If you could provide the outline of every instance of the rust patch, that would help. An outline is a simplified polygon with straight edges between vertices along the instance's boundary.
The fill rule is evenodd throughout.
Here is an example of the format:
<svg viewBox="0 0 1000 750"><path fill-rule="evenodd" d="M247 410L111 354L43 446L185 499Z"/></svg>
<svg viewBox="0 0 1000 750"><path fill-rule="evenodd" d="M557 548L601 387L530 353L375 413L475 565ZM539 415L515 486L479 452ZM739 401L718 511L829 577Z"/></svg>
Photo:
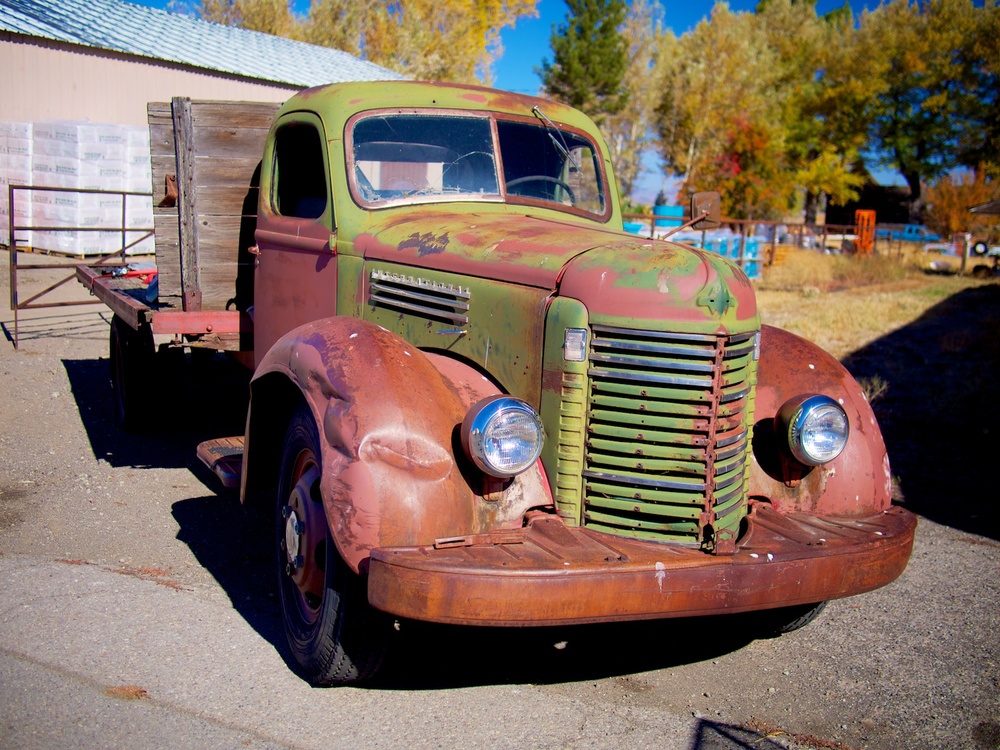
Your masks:
<svg viewBox="0 0 1000 750"><path fill-rule="evenodd" d="M399 251L416 250L418 258L442 253L446 250L450 240L447 232L439 236L434 235L433 233L428 232L422 234L418 233L414 233L400 243L398 247Z"/></svg>
<svg viewBox="0 0 1000 750"><path fill-rule="evenodd" d="M63 564L79 566L92 565L92 563L86 561L75 559L57 559L54 561Z"/></svg>
<svg viewBox="0 0 1000 750"><path fill-rule="evenodd" d="M123 685L121 686L112 686L105 689L104 694L111 698L127 701L145 700L150 698L148 691L140 686L132 685Z"/></svg>

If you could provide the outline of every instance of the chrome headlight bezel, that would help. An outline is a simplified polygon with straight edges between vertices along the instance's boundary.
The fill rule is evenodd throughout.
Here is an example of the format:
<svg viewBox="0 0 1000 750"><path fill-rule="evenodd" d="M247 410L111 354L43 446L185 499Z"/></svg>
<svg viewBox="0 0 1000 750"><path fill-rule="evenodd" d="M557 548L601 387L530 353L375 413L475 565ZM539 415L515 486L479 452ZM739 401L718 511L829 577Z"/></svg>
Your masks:
<svg viewBox="0 0 1000 750"><path fill-rule="evenodd" d="M834 460L842 453L847 444L850 433L849 418L840 403L829 396L813 394L803 394L785 402L776 416L778 432L782 437L788 450L797 462L809 467L821 466Z"/></svg>
<svg viewBox="0 0 1000 750"><path fill-rule="evenodd" d="M483 472L496 478L509 478L521 473L535 464L541 453L543 442L543 429L541 420L536 411L526 401L509 396L501 395L483 399L472 407L463 421L461 435L463 449L470 460Z"/></svg>

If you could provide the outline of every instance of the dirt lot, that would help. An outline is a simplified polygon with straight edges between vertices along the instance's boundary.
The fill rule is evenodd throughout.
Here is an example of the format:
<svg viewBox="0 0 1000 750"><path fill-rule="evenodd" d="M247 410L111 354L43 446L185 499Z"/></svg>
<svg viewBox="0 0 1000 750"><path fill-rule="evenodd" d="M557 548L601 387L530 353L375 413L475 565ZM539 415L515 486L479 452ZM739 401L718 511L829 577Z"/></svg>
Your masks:
<svg viewBox="0 0 1000 750"><path fill-rule="evenodd" d="M225 358L179 363L171 392L149 402L152 435L140 438L119 433L110 422L106 354L109 316L98 307L38 311L20 322L21 350L0 346L0 738L2 747L236 747L646 747L708 750L713 748L1000 748L1000 529L995 471L998 400L990 388L999 364L1000 285L959 284L936 296L912 319L846 352L845 361L859 376L882 376L890 386L877 405L903 499L922 516L912 561L900 581L869 595L833 602L813 625L778 640L752 640L740 618L525 631L446 628L404 623L390 666L378 683L364 689L312 690L287 670L265 556L237 507L196 465L193 448L201 439L239 432L246 376ZM814 294L764 312L777 322L797 305L813 304ZM3 329L13 335L12 313L3 313Z"/></svg>

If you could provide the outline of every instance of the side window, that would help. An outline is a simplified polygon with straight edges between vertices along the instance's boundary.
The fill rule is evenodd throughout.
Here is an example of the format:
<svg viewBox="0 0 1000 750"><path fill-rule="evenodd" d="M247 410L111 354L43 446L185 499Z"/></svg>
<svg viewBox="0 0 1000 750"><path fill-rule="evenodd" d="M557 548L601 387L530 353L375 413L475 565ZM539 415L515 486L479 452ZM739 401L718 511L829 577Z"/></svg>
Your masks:
<svg viewBox="0 0 1000 750"><path fill-rule="evenodd" d="M322 217L327 204L327 178L320 134L313 125L301 123L292 123L282 126L277 132L275 138L274 169L274 208L280 215L308 219Z"/></svg>

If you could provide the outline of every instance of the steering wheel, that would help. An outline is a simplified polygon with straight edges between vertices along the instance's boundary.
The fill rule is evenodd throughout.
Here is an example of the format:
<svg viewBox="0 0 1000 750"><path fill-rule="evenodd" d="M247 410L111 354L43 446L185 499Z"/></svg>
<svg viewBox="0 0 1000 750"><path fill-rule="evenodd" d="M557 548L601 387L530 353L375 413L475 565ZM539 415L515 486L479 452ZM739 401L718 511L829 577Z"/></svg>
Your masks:
<svg viewBox="0 0 1000 750"><path fill-rule="evenodd" d="M556 178L543 175L529 175L512 180L505 183L508 189L512 187L523 183L535 181L552 183L559 187L563 188L566 192L570 200L570 205L575 205L576 201L574 193L568 184L563 181Z"/></svg>

